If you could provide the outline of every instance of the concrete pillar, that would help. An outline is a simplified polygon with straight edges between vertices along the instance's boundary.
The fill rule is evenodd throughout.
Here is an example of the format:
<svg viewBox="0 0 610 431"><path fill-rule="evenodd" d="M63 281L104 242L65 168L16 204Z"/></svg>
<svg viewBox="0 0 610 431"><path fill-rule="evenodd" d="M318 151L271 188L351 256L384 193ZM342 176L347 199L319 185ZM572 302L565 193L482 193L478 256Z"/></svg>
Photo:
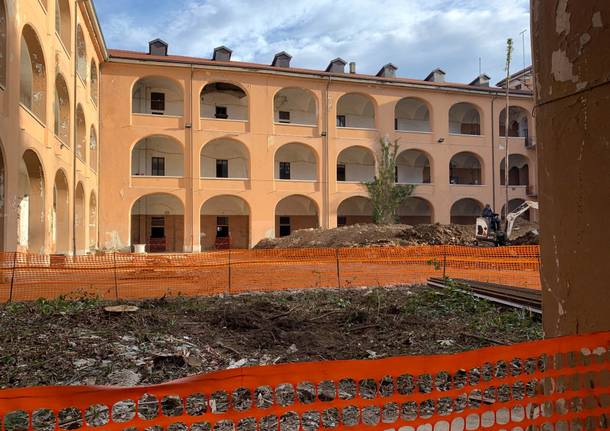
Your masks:
<svg viewBox="0 0 610 431"><path fill-rule="evenodd" d="M560 1L532 0L532 35L537 105L535 117L539 163L541 248L544 325L545 335L551 337L610 329L610 314L608 310L608 260L610 256L610 232L606 222L610 213L610 123L608 115L610 111L610 99L608 43L610 39L610 2L600 1L564 0Z"/></svg>

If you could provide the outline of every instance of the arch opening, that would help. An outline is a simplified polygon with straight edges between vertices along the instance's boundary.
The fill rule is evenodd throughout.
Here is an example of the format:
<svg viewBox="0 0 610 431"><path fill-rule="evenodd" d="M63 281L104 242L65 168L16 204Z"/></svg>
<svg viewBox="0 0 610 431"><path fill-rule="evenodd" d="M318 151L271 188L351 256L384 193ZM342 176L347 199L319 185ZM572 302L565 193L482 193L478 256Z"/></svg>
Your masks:
<svg viewBox="0 0 610 431"><path fill-rule="evenodd" d="M364 147L357 146L353 146L345 149L340 152L337 161L337 181L342 182L363 182L372 181L375 175L375 158L372 151Z"/></svg>
<svg viewBox="0 0 610 431"><path fill-rule="evenodd" d="M276 93L274 100L274 122L279 123L317 126L317 114L316 99L312 93L302 88L284 88Z"/></svg>
<svg viewBox="0 0 610 431"><path fill-rule="evenodd" d="M508 211L509 213L513 211L525 202L525 199L515 198L508 201ZM519 218L529 221L531 221L531 214L529 208L528 210L519 216ZM500 214L503 219L505 219L506 213L505 211L506 205L502 205L502 209Z"/></svg>
<svg viewBox="0 0 610 431"><path fill-rule="evenodd" d="M31 26L27 25L23 28L21 39L20 74L20 102L24 106L38 118L42 123L46 123L46 102L47 98L46 67L42 48L38 38Z"/></svg>
<svg viewBox="0 0 610 431"><path fill-rule="evenodd" d="M93 102L96 106L98 103L98 91L99 93L98 86L98 69L96 63L92 58L90 69L91 80L90 85L90 95Z"/></svg>
<svg viewBox="0 0 610 431"><path fill-rule="evenodd" d="M142 196L133 205L131 211L131 244L145 244L147 252L182 252L184 248L184 208L180 199L173 195L161 193L155 193Z"/></svg>
<svg viewBox="0 0 610 431"><path fill-rule="evenodd" d="M449 114L449 133L454 134L477 135L481 135L481 123L479 110L475 105L465 102L454 104L450 109Z"/></svg>
<svg viewBox="0 0 610 431"><path fill-rule="evenodd" d="M70 102L67 84L62 76L58 74L56 77L55 88L54 115L54 132L56 137L67 146L70 147Z"/></svg>
<svg viewBox="0 0 610 431"><path fill-rule="evenodd" d="M509 154L509 169L508 173L509 179L509 185L520 186L529 186L529 163L528 158L520 154ZM506 167L505 158L502 158L500 165L500 184L505 186L505 171Z"/></svg>
<svg viewBox="0 0 610 431"><path fill-rule="evenodd" d="M68 0L55 0L55 31L67 52L71 54L71 48L72 44L71 39L71 22L70 5Z"/></svg>
<svg viewBox="0 0 610 431"><path fill-rule="evenodd" d="M46 221L45 208L45 180L42 165L36 153L31 150L26 150L23 155L20 164L18 184L18 197L17 216L18 224L17 235L19 247L33 253L45 253L45 247Z"/></svg>
<svg viewBox="0 0 610 431"><path fill-rule="evenodd" d="M466 152L460 152L453 156L450 161L450 184L473 185L482 185L482 165L479 158L474 153Z"/></svg>
<svg viewBox="0 0 610 431"><path fill-rule="evenodd" d="M340 97L337 103L336 126L339 128L349 127L347 128L360 128L375 129L375 107L370 98L358 93L349 93Z"/></svg>
<svg viewBox="0 0 610 431"><path fill-rule="evenodd" d="M92 170L97 171L98 161L98 149L97 134L94 125L91 125L90 130L89 150L90 154L90 166Z"/></svg>
<svg viewBox="0 0 610 431"><path fill-rule="evenodd" d="M249 152L243 143L235 140L221 138L208 143L202 148L200 158L200 176L204 178L222 178L245 179L249 178Z"/></svg>
<svg viewBox="0 0 610 431"><path fill-rule="evenodd" d="M170 138L163 136L156 135L141 139L133 148L131 156L131 176L169 176L182 177L184 174L184 159L183 148L181 144Z"/></svg>
<svg viewBox="0 0 610 431"><path fill-rule="evenodd" d="M90 195L89 204L89 249L95 249L97 245L97 199L95 193L92 191Z"/></svg>
<svg viewBox="0 0 610 431"><path fill-rule="evenodd" d="M76 49L77 51L76 56L77 70L77 74L82 80L85 84L87 81L87 60L86 43L84 35L81 27L79 23L76 30Z"/></svg>
<svg viewBox="0 0 610 431"><path fill-rule="evenodd" d="M284 180L292 180L313 181L317 181L317 158L313 149L305 144L297 143L290 143L282 146L276 151L274 165L275 179Z"/></svg>
<svg viewBox="0 0 610 431"><path fill-rule="evenodd" d="M132 97L132 113L141 114L179 116L183 116L184 100L182 87L174 81L164 77L152 76L138 80L133 88Z"/></svg>
<svg viewBox="0 0 610 431"><path fill-rule="evenodd" d="M410 149L401 152L397 157L395 171L395 181L400 184L426 184L431 183L431 171L430 162L427 154L422 151L414 149Z"/></svg>
<svg viewBox="0 0 610 431"><path fill-rule="evenodd" d="M428 224L433 224L433 208L431 203L426 199L418 197L408 197L399 205L398 214L400 223L409 225Z"/></svg>
<svg viewBox="0 0 610 431"><path fill-rule="evenodd" d="M527 138L529 134L528 129L528 112L524 108L517 106L509 106L509 116L508 118L509 122L508 137L522 137ZM500 136L505 137L506 135L506 107L500 112L499 121L499 128Z"/></svg>
<svg viewBox="0 0 610 431"><path fill-rule="evenodd" d="M455 224L470 225L476 223L476 218L480 216L482 212L483 206L479 201L471 198L464 198L455 202L452 206L450 212L450 223Z"/></svg>
<svg viewBox="0 0 610 431"><path fill-rule="evenodd" d="M248 121L248 97L244 90L238 86L233 84L221 82L206 84L201 93L201 100L200 109L202 118L208 118Z"/></svg>
<svg viewBox="0 0 610 431"><path fill-rule="evenodd" d="M395 107L395 130L400 131L431 132L430 115L427 104L420 99L407 97L400 100Z"/></svg>
<svg viewBox="0 0 610 431"><path fill-rule="evenodd" d="M355 196L343 200L339 205L337 211L337 226L339 227L367 223L373 223L373 206L371 200L368 198L360 196Z"/></svg>
<svg viewBox="0 0 610 431"><path fill-rule="evenodd" d="M78 103L76 111L76 155L81 161L86 162L86 158L87 140L86 122L84 112L82 106Z"/></svg>
<svg viewBox="0 0 610 431"><path fill-rule="evenodd" d="M289 235L294 231L302 229L315 228L319 227L318 210L316 203L310 198L300 195L291 195L277 202L275 213L275 233L276 237L281 237Z"/></svg>
<svg viewBox="0 0 610 431"><path fill-rule="evenodd" d="M249 247L250 227L250 212L249 207L246 201L239 197L230 195L223 195L210 198L201 206L201 243L202 249L218 249L235 248L244 249Z"/></svg>
<svg viewBox="0 0 610 431"><path fill-rule="evenodd" d="M82 255L87 253L87 243L86 239L87 227L87 221L86 204L84 186L79 182L76 188L74 201L75 209L75 226L76 248L76 254Z"/></svg>
<svg viewBox="0 0 610 431"><path fill-rule="evenodd" d="M70 239L70 213L69 209L70 201L68 181L63 171L58 170L55 177L53 196L52 231L52 236L54 244L55 253L62 254L71 254Z"/></svg>

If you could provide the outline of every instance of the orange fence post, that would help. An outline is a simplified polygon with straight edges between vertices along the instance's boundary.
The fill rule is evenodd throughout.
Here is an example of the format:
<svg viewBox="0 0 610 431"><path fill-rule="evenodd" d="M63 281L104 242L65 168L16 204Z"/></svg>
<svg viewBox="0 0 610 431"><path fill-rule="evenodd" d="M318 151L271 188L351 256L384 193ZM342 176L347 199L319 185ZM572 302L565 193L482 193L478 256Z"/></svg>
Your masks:
<svg viewBox="0 0 610 431"><path fill-rule="evenodd" d="M9 298L8 302L12 302L13 292L14 283L16 266L17 256L18 252L14 252L13 262L12 269L11 281L9 293Z"/></svg>
<svg viewBox="0 0 610 431"><path fill-rule="evenodd" d="M118 283L117 271L116 254L116 250L113 254L114 270L115 293L115 297L117 301L119 300Z"/></svg>
<svg viewBox="0 0 610 431"><path fill-rule="evenodd" d="M340 289L341 287L340 271L339 252L339 248L337 247L335 251L336 259L336 263L337 281L337 285Z"/></svg>

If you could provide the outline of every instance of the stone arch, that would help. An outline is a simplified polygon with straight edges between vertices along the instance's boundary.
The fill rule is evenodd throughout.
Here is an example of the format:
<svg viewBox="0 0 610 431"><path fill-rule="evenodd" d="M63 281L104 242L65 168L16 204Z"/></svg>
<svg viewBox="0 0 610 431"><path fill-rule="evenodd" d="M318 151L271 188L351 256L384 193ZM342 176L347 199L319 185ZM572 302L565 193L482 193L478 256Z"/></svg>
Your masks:
<svg viewBox="0 0 610 431"><path fill-rule="evenodd" d="M396 182L403 184L426 184L431 183L432 173L431 168L430 155L425 151L417 149L408 149L399 153L396 162Z"/></svg>
<svg viewBox="0 0 610 431"><path fill-rule="evenodd" d="M376 128L376 104L373 98L368 95L361 93L352 92L344 94L337 100L337 127L362 128L372 129Z"/></svg>
<svg viewBox="0 0 610 431"><path fill-rule="evenodd" d="M319 158L316 150L312 147L306 144L298 142L283 144L275 151L274 158L274 178L284 180L293 180L316 181L318 177L318 162Z"/></svg>
<svg viewBox="0 0 610 431"><path fill-rule="evenodd" d="M400 223L409 225L428 224L433 223L434 213L433 205L427 200L421 197L412 196L405 199L398 208L398 214Z"/></svg>
<svg viewBox="0 0 610 431"><path fill-rule="evenodd" d="M181 83L171 78L163 76L146 76L135 81L132 90L132 113L141 114L167 115L174 116L183 116L184 108L184 94L183 87Z"/></svg>
<svg viewBox="0 0 610 431"><path fill-rule="evenodd" d="M338 227L351 225L361 223L373 223L373 205L370 198L362 196L353 196L343 200L337 207L337 225Z"/></svg>
<svg viewBox="0 0 610 431"><path fill-rule="evenodd" d="M82 182L78 182L75 191L74 203L75 207L75 223L74 221L75 228L76 252L78 254L86 254L87 246L86 236L88 223L87 223L86 200L85 190Z"/></svg>
<svg viewBox="0 0 610 431"><path fill-rule="evenodd" d="M90 96L93 102L96 106L98 105L99 83L98 72L98 68L94 60L91 60L90 73L91 78L90 83Z"/></svg>
<svg viewBox="0 0 610 431"><path fill-rule="evenodd" d="M238 196L232 195L219 195L210 198L204 202L200 210L201 224L201 249L242 248L248 248L250 244L250 206L246 200Z"/></svg>
<svg viewBox="0 0 610 431"><path fill-rule="evenodd" d="M521 154L509 154L509 185L520 186L525 186L529 185L529 158ZM500 184L505 186L505 156L500 163Z"/></svg>
<svg viewBox="0 0 610 431"><path fill-rule="evenodd" d="M319 211L317 203L312 199L303 195L296 194L285 197L277 202L275 210L275 233L276 237L285 236L299 229L315 228L319 227Z"/></svg>
<svg viewBox="0 0 610 431"><path fill-rule="evenodd" d="M182 252L184 248L184 203L176 195L168 193L154 193L141 196L135 200L131 208L131 244L145 244L148 252Z"/></svg>
<svg viewBox="0 0 610 431"><path fill-rule="evenodd" d="M95 192L91 190L89 201L89 248L91 249L97 247L97 225L98 221L97 206L97 198Z"/></svg>
<svg viewBox="0 0 610 431"><path fill-rule="evenodd" d="M28 149L23 154L20 164L18 184L17 216L18 224L18 230L17 234L19 247L27 250L32 253L45 253L45 247L46 223L45 206L45 178L43 166L37 153L33 149Z"/></svg>
<svg viewBox="0 0 610 431"><path fill-rule="evenodd" d="M428 103L422 99L414 97L404 97L395 105L395 130L400 131L427 132L431 132L430 111L430 107Z"/></svg>
<svg viewBox="0 0 610 431"><path fill-rule="evenodd" d="M131 176L169 176L180 177L184 176L184 149L183 144L174 138L164 135L152 135L141 139L132 147L131 154Z"/></svg>
<svg viewBox="0 0 610 431"><path fill-rule="evenodd" d="M55 177L53 193L52 236L55 248L55 253L62 254L71 254L70 239L70 196L69 185L66 174L63 169L59 169L56 173Z"/></svg>
<svg viewBox="0 0 610 431"><path fill-rule="evenodd" d="M449 114L449 133L454 134L481 135L482 133L481 111L479 107L474 104L466 102L455 103L450 109Z"/></svg>
<svg viewBox="0 0 610 431"><path fill-rule="evenodd" d="M477 217L481 216L483 204L477 200L472 198L462 198L453 203L450 212L450 222L453 224L461 224L466 225L475 224Z"/></svg>
<svg viewBox="0 0 610 431"><path fill-rule="evenodd" d="M337 157L337 181L358 182L372 181L375 175L375 157L372 150L363 146L351 146L342 150Z"/></svg>
<svg viewBox="0 0 610 431"><path fill-rule="evenodd" d="M519 137L528 138L529 134L528 126L529 118L529 113L525 108L518 106L509 106L509 124L508 137ZM501 110L499 117L499 133L501 137L505 137L506 121L506 107Z"/></svg>
<svg viewBox="0 0 610 431"><path fill-rule="evenodd" d="M278 90L274 96L274 123L284 123L317 126L318 121L317 114L317 107L318 105L317 98L314 93L307 89L296 87L288 87Z"/></svg>
<svg viewBox="0 0 610 431"><path fill-rule="evenodd" d="M77 74L82 80L86 85L87 79L87 55L86 42L82 28L79 23L77 24L76 35L76 64Z"/></svg>
<svg viewBox="0 0 610 431"><path fill-rule="evenodd" d="M24 106L38 118L42 123L46 123L46 102L47 98L46 65L43 50L38 35L31 25L27 24L23 27L21 39L20 74L20 102Z"/></svg>
<svg viewBox="0 0 610 431"><path fill-rule="evenodd" d="M86 121L84 111L81 105L82 104L78 104L76 110L76 118L75 122L76 126L76 141L75 146L76 156L84 162L86 163L87 159L87 134Z"/></svg>
<svg viewBox="0 0 610 431"><path fill-rule="evenodd" d="M56 137L67 146L70 147L70 133L71 129L70 114L71 108L68 88L65 80L61 74L57 74L55 84L54 116L54 132Z"/></svg>
<svg viewBox="0 0 610 431"><path fill-rule="evenodd" d="M202 147L200 157L200 175L204 178L225 178L244 179L249 178L250 168L250 154L248 148L242 142L235 139L225 138L218 138L207 143Z"/></svg>
<svg viewBox="0 0 610 431"><path fill-rule="evenodd" d="M205 85L201 92L200 116L203 118L210 118L248 121L249 99L246 90L239 85L233 83L223 82L213 82Z"/></svg>
<svg viewBox="0 0 610 431"><path fill-rule="evenodd" d="M55 0L55 31L67 52L71 53L72 42L71 35L72 24L69 0Z"/></svg>
<svg viewBox="0 0 610 431"><path fill-rule="evenodd" d="M450 176L450 184L473 185L483 185L483 163L481 158L477 154L470 152L464 151L455 154L451 159L449 164Z"/></svg>

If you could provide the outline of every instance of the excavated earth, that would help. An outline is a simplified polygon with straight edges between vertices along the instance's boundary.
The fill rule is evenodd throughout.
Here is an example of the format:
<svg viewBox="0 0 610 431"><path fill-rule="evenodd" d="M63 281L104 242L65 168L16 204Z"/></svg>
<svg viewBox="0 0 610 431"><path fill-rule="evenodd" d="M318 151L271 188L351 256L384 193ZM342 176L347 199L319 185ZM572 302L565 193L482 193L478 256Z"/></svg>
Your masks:
<svg viewBox="0 0 610 431"><path fill-rule="evenodd" d="M506 344L542 338L540 319L524 312L500 307L453 290L441 291L423 286L406 287L353 289L331 289L243 295L226 297L179 298L131 302L139 309L134 312L110 313L104 309L109 304L93 299L74 301L59 300L4 304L0 305L0 388L46 385L112 385L129 386L162 382L190 375L222 369L279 363L341 359L367 359L401 355L452 353L498 344Z"/></svg>
<svg viewBox="0 0 610 431"><path fill-rule="evenodd" d="M298 230L285 237L273 239L264 239L254 247L263 249L276 248L349 247L384 246L435 245L445 244L450 245L475 245L475 227L471 225L457 225L425 224L412 226L400 224L391 225L358 224L332 229L308 229ZM537 225L523 220L517 220L513 231L511 244L517 245L538 244L538 234Z"/></svg>

